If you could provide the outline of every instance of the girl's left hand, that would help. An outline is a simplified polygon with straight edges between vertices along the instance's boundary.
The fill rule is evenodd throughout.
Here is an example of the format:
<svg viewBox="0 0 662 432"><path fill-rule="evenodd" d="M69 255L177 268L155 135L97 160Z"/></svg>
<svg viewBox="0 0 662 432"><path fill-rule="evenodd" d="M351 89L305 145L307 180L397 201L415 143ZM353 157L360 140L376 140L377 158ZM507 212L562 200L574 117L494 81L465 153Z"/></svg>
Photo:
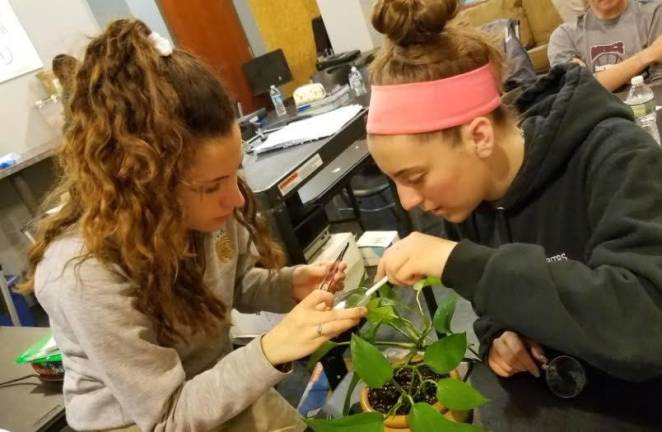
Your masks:
<svg viewBox="0 0 662 432"><path fill-rule="evenodd" d="M343 289L347 264L342 262L336 264L333 270L334 262L328 261L305 265L297 266L293 272L292 289L293 297L299 302L314 290L320 288L320 285L329 271L334 271L331 276L331 280L326 282L324 286L329 286L329 292L335 292Z"/></svg>
<svg viewBox="0 0 662 432"><path fill-rule="evenodd" d="M375 280L379 280L387 276L390 283L401 286L408 286L412 285L422 278L428 276L441 277L449 256L457 243L452 241L418 232L414 232L387 249L379 263Z"/></svg>

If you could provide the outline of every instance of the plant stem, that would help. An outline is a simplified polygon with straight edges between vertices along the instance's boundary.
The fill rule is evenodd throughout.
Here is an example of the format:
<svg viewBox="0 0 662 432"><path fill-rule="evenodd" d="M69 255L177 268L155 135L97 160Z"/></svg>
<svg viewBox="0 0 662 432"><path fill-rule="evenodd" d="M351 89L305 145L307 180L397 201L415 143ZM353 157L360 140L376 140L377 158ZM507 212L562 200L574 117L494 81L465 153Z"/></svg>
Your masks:
<svg viewBox="0 0 662 432"><path fill-rule="evenodd" d="M421 335L418 331L417 327L409 320L408 319L401 316L400 315L399 320L400 320L404 330L408 331L408 338L413 341L417 341L419 340Z"/></svg>
<svg viewBox="0 0 662 432"><path fill-rule="evenodd" d="M465 375L462 380L464 382L466 382L467 381L477 362L469 362L467 371Z"/></svg>
<svg viewBox="0 0 662 432"><path fill-rule="evenodd" d="M412 365L411 364L412 376L410 382L409 391L410 395L413 391L414 383L414 374L418 374L418 366Z"/></svg>
<svg viewBox="0 0 662 432"><path fill-rule="evenodd" d="M403 335L408 339L414 341L418 340L416 335L412 336L412 334L408 332L391 322L392 323L387 323L388 325Z"/></svg>
<svg viewBox="0 0 662 432"><path fill-rule="evenodd" d="M376 341L372 344L376 345L389 346L412 349L411 348L416 348L416 345L412 343L401 342L389 341Z"/></svg>
<svg viewBox="0 0 662 432"><path fill-rule="evenodd" d="M413 397L408 394L404 395L408 398L411 406L413 408L414 404L415 406L415 402L413 398Z"/></svg>
<svg viewBox="0 0 662 432"><path fill-rule="evenodd" d="M347 416L349 413L351 401L351 397L354 390L358 384L360 380L359 376L355 373L353 373L348 390L345 396L343 407L343 416Z"/></svg>
<svg viewBox="0 0 662 432"><path fill-rule="evenodd" d="M409 394L395 379L391 380L391 381L401 394L409 397Z"/></svg>
<svg viewBox="0 0 662 432"><path fill-rule="evenodd" d="M399 397L397 402L391 408L385 416L387 418L392 416L397 415L397 410L402 406L403 400L403 395L402 393Z"/></svg>
<svg viewBox="0 0 662 432"><path fill-rule="evenodd" d="M369 343L374 345L385 346L390 346L411 349L417 346L413 343L401 342L391 341L374 341ZM350 345L351 341L340 342L336 343L337 346L346 346Z"/></svg>
<svg viewBox="0 0 662 432"><path fill-rule="evenodd" d="M420 296L422 292L422 289L417 292L415 297L418 308L421 315L421 316L425 316L420 300Z"/></svg>

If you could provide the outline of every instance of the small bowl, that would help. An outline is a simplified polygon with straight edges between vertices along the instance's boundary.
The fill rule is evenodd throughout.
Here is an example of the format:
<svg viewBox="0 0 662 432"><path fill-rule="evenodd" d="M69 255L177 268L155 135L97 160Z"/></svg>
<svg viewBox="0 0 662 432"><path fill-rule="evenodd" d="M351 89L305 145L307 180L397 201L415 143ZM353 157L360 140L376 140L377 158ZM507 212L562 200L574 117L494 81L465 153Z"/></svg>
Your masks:
<svg viewBox="0 0 662 432"><path fill-rule="evenodd" d="M32 369L37 373L39 377L42 381L51 382L60 382L64 380L64 369L63 365L61 361L57 361L55 362L35 363L31 363Z"/></svg>

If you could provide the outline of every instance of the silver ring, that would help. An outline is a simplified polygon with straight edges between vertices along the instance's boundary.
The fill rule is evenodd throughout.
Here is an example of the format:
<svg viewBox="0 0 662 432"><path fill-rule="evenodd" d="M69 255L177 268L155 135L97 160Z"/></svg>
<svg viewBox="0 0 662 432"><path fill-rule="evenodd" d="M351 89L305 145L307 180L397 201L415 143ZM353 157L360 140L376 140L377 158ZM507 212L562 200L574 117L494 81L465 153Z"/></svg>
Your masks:
<svg viewBox="0 0 662 432"><path fill-rule="evenodd" d="M317 327L317 333L319 337L323 337L324 336L323 329L323 323L319 323Z"/></svg>

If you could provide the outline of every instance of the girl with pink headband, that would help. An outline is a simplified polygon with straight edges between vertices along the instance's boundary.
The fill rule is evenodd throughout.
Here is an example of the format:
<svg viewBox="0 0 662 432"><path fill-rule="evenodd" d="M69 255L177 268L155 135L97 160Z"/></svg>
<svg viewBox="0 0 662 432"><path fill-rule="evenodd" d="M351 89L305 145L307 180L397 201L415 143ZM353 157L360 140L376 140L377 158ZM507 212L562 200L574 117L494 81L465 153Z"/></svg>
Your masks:
<svg viewBox="0 0 662 432"><path fill-rule="evenodd" d="M379 265L377 279L385 275L395 284L408 285L425 275L440 277L443 283L471 301L479 318L474 327L481 342L481 351L493 372L504 377L527 371L538 377L540 365L552 351L573 355L593 368L627 381L642 381L662 376L662 343L650 343L662 336L662 152L655 142L633 122L632 112L578 65L559 66L519 95L512 108L501 103L500 84L502 65L499 53L478 34L447 24L458 8L456 0L378 0L373 11L373 26L389 38L371 66L372 92L367 128L370 152L380 168L395 182L401 203L407 209L418 207L444 219L445 235L440 237L414 232L388 250Z"/></svg>

